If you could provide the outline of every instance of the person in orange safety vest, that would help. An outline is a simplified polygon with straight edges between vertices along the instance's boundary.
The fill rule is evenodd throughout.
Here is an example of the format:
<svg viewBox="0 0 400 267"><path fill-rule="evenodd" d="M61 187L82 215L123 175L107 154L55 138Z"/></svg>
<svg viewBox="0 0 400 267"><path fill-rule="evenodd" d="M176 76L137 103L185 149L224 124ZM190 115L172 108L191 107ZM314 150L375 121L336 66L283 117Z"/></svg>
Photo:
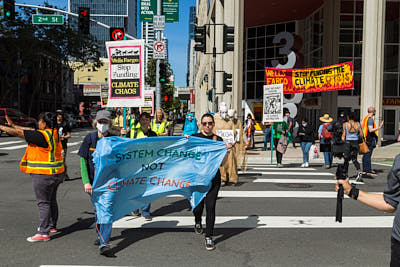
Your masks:
<svg viewBox="0 0 400 267"><path fill-rule="evenodd" d="M50 241L49 233L57 232L56 228L58 217L58 208L56 196L59 184L63 182L64 176L64 168L63 159L61 154L62 148L60 137L58 136L57 123L57 117L55 113L46 112L39 114L38 129L23 127L14 124L10 118L6 116L8 126L0 125L0 130L5 132L10 135L16 136L26 140L28 144L24 155L20 163L20 168L22 172L29 173L31 176L37 204L39 209L39 216L40 222L37 234L26 239L30 242Z"/></svg>

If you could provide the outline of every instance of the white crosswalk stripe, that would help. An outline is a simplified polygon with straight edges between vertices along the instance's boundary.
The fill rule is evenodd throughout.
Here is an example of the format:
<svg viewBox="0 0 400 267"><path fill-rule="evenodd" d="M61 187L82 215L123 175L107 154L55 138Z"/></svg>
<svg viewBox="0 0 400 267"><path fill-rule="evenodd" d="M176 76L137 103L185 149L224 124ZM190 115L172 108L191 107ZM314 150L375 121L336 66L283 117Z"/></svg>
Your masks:
<svg viewBox="0 0 400 267"><path fill-rule="evenodd" d="M4 142L0 142L0 147L2 145L6 145L20 143L25 142L21 140L22 141L12 141Z"/></svg>
<svg viewBox="0 0 400 267"><path fill-rule="evenodd" d="M22 149L26 148L27 146L26 142L21 140L22 141L13 141L1 142L0 145L0 150L9 150L7 151ZM76 142L72 142L68 143L68 147L72 147L78 145L82 143L82 141L78 141ZM24 144L19 145L15 145L13 144L18 144L21 143L26 143ZM13 146L8 146L11 145Z"/></svg>
<svg viewBox="0 0 400 267"><path fill-rule="evenodd" d="M299 176L297 175L304 176L334 176L334 174L325 172L279 172L278 169L274 172L273 171L269 172L245 172L239 171L239 174L256 175L260 174L267 175L292 175Z"/></svg>

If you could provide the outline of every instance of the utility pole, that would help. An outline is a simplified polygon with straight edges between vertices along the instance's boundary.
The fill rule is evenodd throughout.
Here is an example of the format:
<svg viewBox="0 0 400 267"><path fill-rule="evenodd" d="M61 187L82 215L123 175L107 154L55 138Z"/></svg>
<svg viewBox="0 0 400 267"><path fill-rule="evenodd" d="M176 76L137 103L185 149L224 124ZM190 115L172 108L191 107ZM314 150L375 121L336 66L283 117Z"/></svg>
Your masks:
<svg viewBox="0 0 400 267"><path fill-rule="evenodd" d="M157 59L156 62L156 97L156 109L162 108L161 107L161 93L160 74L160 59ZM157 15L160 16L162 12L162 0L157 0ZM156 33L156 39L157 41L161 41L161 32L159 29Z"/></svg>

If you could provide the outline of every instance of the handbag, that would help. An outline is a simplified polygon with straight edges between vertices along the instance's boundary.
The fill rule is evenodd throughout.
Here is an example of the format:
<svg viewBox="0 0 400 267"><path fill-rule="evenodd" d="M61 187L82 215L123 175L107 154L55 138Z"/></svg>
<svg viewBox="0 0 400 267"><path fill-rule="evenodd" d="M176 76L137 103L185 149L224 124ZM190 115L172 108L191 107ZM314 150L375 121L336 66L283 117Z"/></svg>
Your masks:
<svg viewBox="0 0 400 267"><path fill-rule="evenodd" d="M287 136L283 134L282 134L278 142L277 148L276 148L278 152L282 153L283 155L286 151L287 147Z"/></svg>
<svg viewBox="0 0 400 267"><path fill-rule="evenodd" d="M364 140L363 142L359 144L359 154L365 154L370 152L369 148L368 147L368 146Z"/></svg>

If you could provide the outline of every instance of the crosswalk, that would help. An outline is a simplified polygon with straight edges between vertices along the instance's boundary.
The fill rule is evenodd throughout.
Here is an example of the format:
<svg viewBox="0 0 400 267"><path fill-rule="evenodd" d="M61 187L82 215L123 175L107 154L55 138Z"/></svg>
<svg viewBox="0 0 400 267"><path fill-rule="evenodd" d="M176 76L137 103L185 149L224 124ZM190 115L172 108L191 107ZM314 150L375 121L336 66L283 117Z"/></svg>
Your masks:
<svg viewBox="0 0 400 267"><path fill-rule="evenodd" d="M22 150L26 148L28 146L27 145L26 141L22 140L18 140L8 141L1 142L1 139L0 142L0 151L7 151ZM81 133L80 135L76 136L75 140L73 141L71 141L67 144L69 149L70 148L79 147L83 140L85 136ZM74 150L68 153L75 154L79 151L78 150ZM76 140L78 140L79 141L74 141Z"/></svg>
<svg viewBox="0 0 400 267"><path fill-rule="evenodd" d="M270 213L266 216L262 214L256 215L230 215L218 216L218 207L225 205L224 200L228 203L233 202L237 199L246 204L252 206L254 202L263 199L267 200L274 199L300 202L306 200L314 202L316 205L323 200L331 202L335 208L337 194L334 189L335 180L333 170L324 170L313 168L296 168L298 167L275 168L271 165L253 163L248 166L247 172L241 172L240 179L246 186L234 187L222 187L219 193L216 213L217 213L215 228L255 229L274 228L391 228L393 223L394 216L385 215L373 216L345 216L342 223L337 223L334 216L307 216L307 214L296 216L281 216L281 214L272 217ZM151 222L146 221L141 217L137 217L127 216L113 223L113 228L164 228L166 229L193 228L193 217L188 214L183 216L155 216ZM168 199L182 199L182 196L176 195L170 195ZM291 187L274 187L273 185L294 185ZM254 190L241 190L241 188L249 188ZM302 185L310 185L310 187L302 187ZM314 209L311 204L310 210ZM331 214L334 215L334 209ZM205 222L205 216L202 221Z"/></svg>

